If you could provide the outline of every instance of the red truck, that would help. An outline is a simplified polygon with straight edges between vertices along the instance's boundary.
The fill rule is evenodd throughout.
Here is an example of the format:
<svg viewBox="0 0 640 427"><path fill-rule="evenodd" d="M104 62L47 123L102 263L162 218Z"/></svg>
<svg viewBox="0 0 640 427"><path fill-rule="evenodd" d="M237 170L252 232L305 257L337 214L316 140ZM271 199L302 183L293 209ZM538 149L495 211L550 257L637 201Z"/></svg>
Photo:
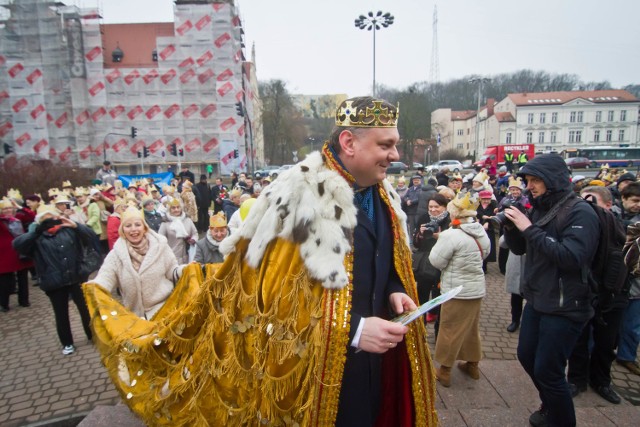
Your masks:
<svg viewBox="0 0 640 427"><path fill-rule="evenodd" d="M504 157L505 154L509 149L513 155L513 162L516 167L518 163L518 156L523 150L530 161L535 155L535 144L511 144L509 145L502 145L488 146L483 154L478 161L474 163L475 168L480 168L484 167L488 159L490 159L492 164L497 168L505 164Z"/></svg>

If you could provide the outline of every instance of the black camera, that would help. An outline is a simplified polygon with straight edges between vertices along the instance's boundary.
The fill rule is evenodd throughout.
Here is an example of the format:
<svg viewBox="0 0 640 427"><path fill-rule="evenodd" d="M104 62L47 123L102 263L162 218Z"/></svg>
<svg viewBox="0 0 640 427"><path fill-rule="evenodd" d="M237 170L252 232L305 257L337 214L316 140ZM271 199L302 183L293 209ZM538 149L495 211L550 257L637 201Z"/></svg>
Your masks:
<svg viewBox="0 0 640 427"><path fill-rule="evenodd" d="M512 221L505 215L504 210L510 207L513 207L517 209L521 212L526 214L526 209L520 202L516 202L507 198L502 204L497 214L489 219L498 226L511 225Z"/></svg>
<svg viewBox="0 0 640 427"><path fill-rule="evenodd" d="M433 234L439 231L440 227L439 221L435 220L425 224L422 224L421 227L423 226L427 228L426 229L423 233L424 238L425 237L429 237L433 236Z"/></svg>

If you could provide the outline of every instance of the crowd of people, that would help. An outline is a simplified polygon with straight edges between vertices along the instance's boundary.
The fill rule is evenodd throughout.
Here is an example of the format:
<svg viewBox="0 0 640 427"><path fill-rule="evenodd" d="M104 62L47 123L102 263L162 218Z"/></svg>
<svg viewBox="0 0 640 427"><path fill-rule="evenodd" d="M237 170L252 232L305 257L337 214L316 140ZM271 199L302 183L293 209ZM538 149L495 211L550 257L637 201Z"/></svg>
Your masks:
<svg viewBox="0 0 640 427"><path fill-rule="evenodd" d="M145 420L191 424L214 418L222 424L281 423L355 425L436 425L434 377L443 387L451 386L453 366L478 381L482 356L480 314L486 291L487 263L497 262L511 303L510 334L519 330L518 359L540 393L541 407L528 419L533 426L576 424L572 398L590 386L606 401L621 403L611 384L611 365L614 360L638 376L637 349L640 339L640 184L633 173L603 168L594 179L573 175L558 154L509 156L506 166L490 166L464 176L444 168L431 177L420 170L411 178L386 176L386 167L398 158L397 105L365 96L343 101L336 111L336 125L324 147L274 180L236 173L228 188L219 177L211 187L205 174L196 184L194 174L185 167L171 183L159 189L150 181L133 182L126 189L107 161L97 174L100 184L74 188L69 181L48 191L48 203L38 194L25 197L13 189L0 202L0 306L8 312L10 295L17 292L19 305L29 307L29 274L51 300L63 355L75 352L67 308L70 298L77 306L87 339L99 339L104 363L127 402ZM602 224L590 202L612 215L620 228L619 252L625 255L625 286L614 292L594 285L589 270L600 242ZM190 283L180 279L189 263L222 264L213 277L200 278L190 301L168 301ZM418 321L403 326L392 318L461 285L460 292ZM103 295L115 296L138 323L124 322L91 330L112 320L108 315L94 316L107 301ZM425 340L428 322L435 322L435 367ZM165 397L174 392L190 404L190 412ZM102 255L101 266L86 268L91 250ZM383 399L385 390L395 390L394 399Z"/></svg>

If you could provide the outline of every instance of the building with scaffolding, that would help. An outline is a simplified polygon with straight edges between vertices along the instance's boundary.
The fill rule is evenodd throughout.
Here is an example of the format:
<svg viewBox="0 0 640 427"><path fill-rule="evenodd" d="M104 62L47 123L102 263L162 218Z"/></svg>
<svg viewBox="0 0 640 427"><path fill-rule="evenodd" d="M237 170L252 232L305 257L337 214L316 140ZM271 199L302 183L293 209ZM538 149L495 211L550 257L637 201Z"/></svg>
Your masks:
<svg viewBox="0 0 640 427"><path fill-rule="evenodd" d="M141 24L103 24L98 8L80 8L46 0L0 0L5 18L0 26L0 135L5 153L51 160L77 167L96 168L106 159L117 166L120 173L159 172L186 162L192 170L201 171L210 163L221 174L257 168L263 164L263 142L255 63L245 60L242 25L234 1L175 1L174 22Z"/></svg>

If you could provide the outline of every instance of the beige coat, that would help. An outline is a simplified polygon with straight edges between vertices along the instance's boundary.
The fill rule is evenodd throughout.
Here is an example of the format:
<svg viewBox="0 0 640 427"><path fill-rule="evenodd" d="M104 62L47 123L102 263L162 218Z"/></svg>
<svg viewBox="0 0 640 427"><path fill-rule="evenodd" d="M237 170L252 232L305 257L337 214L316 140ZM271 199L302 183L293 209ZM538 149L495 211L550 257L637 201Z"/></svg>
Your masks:
<svg viewBox="0 0 640 427"><path fill-rule="evenodd" d="M117 240L112 251L108 254L96 277L88 283L96 283L111 292L117 289L121 292L123 305L137 315L149 319L158 311L172 292L174 286L173 282L174 274L178 277L182 271L165 237L161 236L150 230L146 233L149 241L149 248L138 271L134 270L125 240L121 238Z"/></svg>
<svg viewBox="0 0 640 427"><path fill-rule="evenodd" d="M192 220L187 216L181 220L188 236L186 238L180 238L176 237L176 233L171 227L171 221L163 222L160 227L158 233L167 239L168 243L179 263L184 264L189 263L187 250L189 245L186 241L190 238L197 242L198 238L198 232Z"/></svg>

